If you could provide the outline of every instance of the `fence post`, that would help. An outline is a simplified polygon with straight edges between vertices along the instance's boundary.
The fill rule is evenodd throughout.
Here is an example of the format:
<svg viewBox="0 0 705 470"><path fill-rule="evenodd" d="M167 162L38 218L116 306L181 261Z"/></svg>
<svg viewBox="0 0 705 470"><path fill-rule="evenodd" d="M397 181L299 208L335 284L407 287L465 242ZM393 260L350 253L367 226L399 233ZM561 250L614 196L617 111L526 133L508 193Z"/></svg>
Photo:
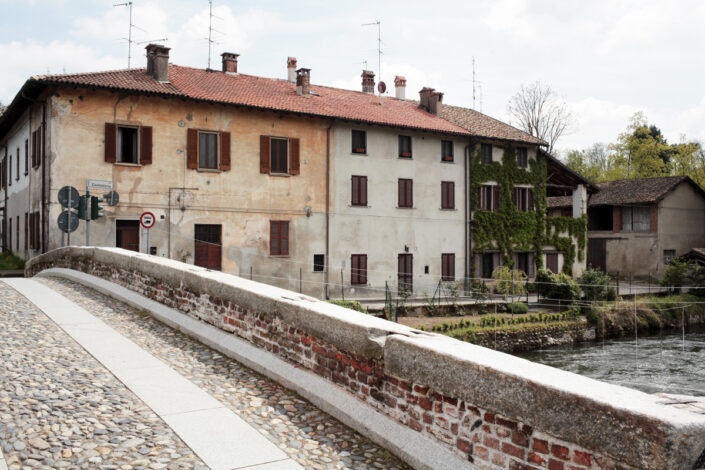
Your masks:
<svg viewBox="0 0 705 470"><path fill-rule="evenodd" d="M340 272L341 284L341 296L343 301L345 300L344 297L344 288L343 279L344 273L343 275L343 271L342 267Z"/></svg>
<svg viewBox="0 0 705 470"><path fill-rule="evenodd" d="M302 293L302 268L300 268L300 272L299 289L300 293Z"/></svg>

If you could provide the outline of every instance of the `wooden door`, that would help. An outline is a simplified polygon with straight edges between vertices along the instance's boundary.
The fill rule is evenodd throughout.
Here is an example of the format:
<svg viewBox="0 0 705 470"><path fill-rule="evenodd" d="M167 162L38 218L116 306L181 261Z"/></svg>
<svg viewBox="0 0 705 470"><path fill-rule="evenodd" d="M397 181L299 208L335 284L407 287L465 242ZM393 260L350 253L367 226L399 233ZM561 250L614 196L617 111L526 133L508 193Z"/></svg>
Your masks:
<svg viewBox="0 0 705 470"><path fill-rule="evenodd" d="M606 239L588 239L587 254L587 267L590 268L599 270L606 272Z"/></svg>
<svg viewBox="0 0 705 470"><path fill-rule="evenodd" d="M398 290L402 291L413 292L413 254L398 254Z"/></svg>
<svg viewBox="0 0 705 470"><path fill-rule="evenodd" d="M213 225L197 224L195 227L195 259L194 264L203 267L214 270L222 270L222 244L221 239L222 225Z"/></svg>
<svg viewBox="0 0 705 470"><path fill-rule="evenodd" d="M116 220L116 247L139 252L140 244L139 233L140 235L140 224L138 220Z"/></svg>

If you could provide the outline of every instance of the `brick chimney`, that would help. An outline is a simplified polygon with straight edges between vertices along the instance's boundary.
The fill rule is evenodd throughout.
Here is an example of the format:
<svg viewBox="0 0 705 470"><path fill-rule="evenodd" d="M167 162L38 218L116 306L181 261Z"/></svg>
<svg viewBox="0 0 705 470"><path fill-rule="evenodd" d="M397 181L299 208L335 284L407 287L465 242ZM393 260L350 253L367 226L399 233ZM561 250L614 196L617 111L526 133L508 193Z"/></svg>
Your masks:
<svg viewBox="0 0 705 470"><path fill-rule="evenodd" d="M434 115L438 115L442 109L442 105L443 93L434 91L429 94L429 104L428 111Z"/></svg>
<svg viewBox="0 0 705 470"><path fill-rule="evenodd" d="M310 69L305 68L301 68L296 71L296 94L303 96L310 96Z"/></svg>
<svg viewBox="0 0 705 470"><path fill-rule="evenodd" d="M227 74L237 74L237 70L238 60L239 54L233 53L225 52L221 54L222 60L222 71Z"/></svg>
<svg viewBox="0 0 705 470"><path fill-rule="evenodd" d="M147 74L159 82L167 83L169 82L168 73L168 65L170 48L160 45L154 44L150 44L145 47L147 54Z"/></svg>
<svg viewBox="0 0 705 470"><path fill-rule="evenodd" d="M287 80L291 83L296 83L296 79L297 73L296 75L297 59L294 57L288 57L287 60Z"/></svg>
<svg viewBox="0 0 705 470"><path fill-rule="evenodd" d="M375 75L373 71L363 70L361 77L362 77L362 92L367 93L374 94L375 79L374 81Z"/></svg>
<svg viewBox="0 0 705 470"><path fill-rule="evenodd" d="M432 88L426 87L419 91L420 101L419 107L427 111L429 110L429 100L430 94L434 91L436 91Z"/></svg>
<svg viewBox="0 0 705 470"><path fill-rule="evenodd" d="M400 100L405 100L406 77L400 76L396 76L394 80L396 94L396 98Z"/></svg>

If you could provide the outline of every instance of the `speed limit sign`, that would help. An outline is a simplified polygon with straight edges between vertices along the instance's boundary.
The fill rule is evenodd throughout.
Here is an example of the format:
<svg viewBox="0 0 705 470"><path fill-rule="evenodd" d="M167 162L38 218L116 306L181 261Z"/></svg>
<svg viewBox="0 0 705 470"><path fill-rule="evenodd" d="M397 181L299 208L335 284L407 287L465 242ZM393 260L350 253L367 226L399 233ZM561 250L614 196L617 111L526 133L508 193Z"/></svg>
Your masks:
<svg viewBox="0 0 705 470"><path fill-rule="evenodd" d="M154 226L155 222L155 217L153 213L149 212L144 212L140 217L140 223L144 229L150 229Z"/></svg>

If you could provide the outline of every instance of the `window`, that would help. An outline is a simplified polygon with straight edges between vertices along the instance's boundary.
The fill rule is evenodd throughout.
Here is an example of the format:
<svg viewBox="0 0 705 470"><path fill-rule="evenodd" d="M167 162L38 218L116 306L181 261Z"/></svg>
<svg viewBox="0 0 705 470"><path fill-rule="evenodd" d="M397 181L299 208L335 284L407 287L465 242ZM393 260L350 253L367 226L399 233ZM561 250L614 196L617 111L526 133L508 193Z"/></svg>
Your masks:
<svg viewBox="0 0 705 470"><path fill-rule="evenodd" d="M488 279L492 278L492 274L494 270L495 266L495 254L490 252L486 252L481 254L481 277L484 279Z"/></svg>
<svg viewBox="0 0 705 470"><path fill-rule="evenodd" d="M455 253L446 253L442 255L442 281L455 281Z"/></svg>
<svg viewBox="0 0 705 470"><path fill-rule="evenodd" d="M443 140L441 142L441 161L452 162L454 161L454 145L453 141Z"/></svg>
<svg viewBox="0 0 705 470"><path fill-rule="evenodd" d="M529 253L516 253L515 255L516 265L516 269L522 271L528 275L529 271Z"/></svg>
<svg viewBox="0 0 705 470"><path fill-rule="evenodd" d="M676 257L676 250L664 250L664 265L669 265L674 258Z"/></svg>
<svg viewBox="0 0 705 470"><path fill-rule="evenodd" d="M289 221L270 221L270 255L275 256L285 256L289 254Z"/></svg>
<svg viewBox="0 0 705 470"><path fill-rule="evenodd" d="M363 285L367 284L367 254L352 254L351 257L351 284L356 285Z"/></svg>
<svg viewBox="0 0 705 470"><path fill-rule="evenodd" d="M27 138L25 141L25 149L24 153L25 159L25 167L24 176L28 175L29 169L29 141Z"/></svg>
<svg viewBox="0 0 705 470"><path fill-rule="evenodd" d="M138 163L138 145L137 128L133 127L129 127L117 126L117 162L136 164Z"/></svg>
<svg viewBox="0 0 705 470"><path fill-rule="evenodd" d="M624 206L622 209L622 231L645 232L649 232L651 229L651 207Z"/></svg>
<svg viewBox="0 0 705 470"><path fill-rule="evenodd" d="M11 153L9 155L8 153L6 160L7 164L7 168L8 176L7 174L8 180L8 185L12 185L12 157Z"/></svg>
<svg viewBox="0 0 705 470"><path fill-rule="evenodd" d="M41 141L42 143L41 134L41 128L40 128L33 132L32 131L31 140L31 149L32 167L36 168L40 166L41 160L41 154L42 148Z"/></svg>
<svg viewBox="0 0 705 470"><path fill-rule="evenodd" d="M454 192L454 182L443 181L441 189L441 209L455 209Z"/></svg>
<svg viewBox="0 0 705 470"><path fill-rule="evenodd" d="M198 151L199 155L199 163L198 165L199 169L207 169L218 170L218 134L211 132L200 132L200 130L198 135L199 139Z"/></svg>
<svg viewBox="0 0 705 470"><path fill-rule="evenodd" d="M20 155L20 149L21 148L17 147L16 152L16 181L19 181L20 177L20 160L21 162ZM18 250L19 248L19 241L18 243Z"/></svg>
<svg viewBox="0 0 705 470"><path fill-rule="evenodd" d="M494 211L498 211L500 207L500 187L497 185L482 185L479 187L478 202L478 210Z"/></svg>
<svg viewBox="0 0 705 470"><path fill-rule="evenodd" d="M352 153L360 154L364 154L367 152L366 141L366 132L359 130L352 130Z"/></svg>
<svg viewBox="0 0 705 470"><path fill-rule="evenodd" d="M323 272L325 269L325 255L323 254L314 254L313 257L313 271L316 272Z"/></svg>
<svg viewBox="0 0 705 470"><path fill-rule="evenodd" d="M527 168L528 166L528 161L527 148L523 147L520 147L516 149L517 164L518 167L523 168Z"/></svg>
<svg viewBox="0 0 705 470"><path fill-rule="evenodd" d="M260 138L260 172L265 174L282 175L298 175L300 171L299 142L299 138L277 137L262 135ZM221 133L221 138L226 134ZM228 161L228 170L229 168L229 159Z"/></svg>
<svg viewBox="0 0 705 470"><path fill-rule="evenodd" d="M512 197L513 201L518 211L523 212L527 212L533 210L533 190L530 188L521 187L513 188Z"/></svg>
<svg viewBox="0 0 705 470"><path fill-rule="evenodd" d="M492 145L488 144L482 144L481 147L481 155L482 163L484 164L488 164L492 163Z"/></svg>
<svg viewBox="0 0 705 470"><path fill-rule="evenodd" d="M546 265L547 269L554 273L558 273L558 253L547 253L546 256Z"/></svg>
<svg viewBox="0 0 705 470"><path fill-rule="evenodd" d="M367 206L367 176L360 176L352 175L351 194L351 205L356 206Z"/></svg>
<svg viewBox="0 0 705 470"><path fill-rule="evenodd" d="M288 174L288 139L278 138L272 138L271 141L271 164L270 162L271 173L275 173Z"/></svg>
<svg viewBox="0 0 705 470"><path fill-rule="evenodd" d="M410 136L399 135L399 157L404 158L412 158L412 140Z"/></svg>
<svg viewBox="0 0 705 470"><path fill-rule="evenodd" d="M398 207L403 208L413 208L413 179L398 179Z"/></svg>

